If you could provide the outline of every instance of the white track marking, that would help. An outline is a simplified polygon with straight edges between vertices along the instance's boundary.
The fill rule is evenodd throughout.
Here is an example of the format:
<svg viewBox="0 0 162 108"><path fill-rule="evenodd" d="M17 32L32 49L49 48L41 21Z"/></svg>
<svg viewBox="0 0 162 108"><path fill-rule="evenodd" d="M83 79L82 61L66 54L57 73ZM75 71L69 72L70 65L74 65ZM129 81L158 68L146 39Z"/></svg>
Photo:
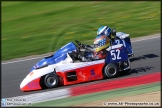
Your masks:
<svg viewBox="0 0 162 108"><path fill-rule="evenodd" d="M143 39L132 41L133 42L141 41L146 40L157 38L160 38L162 36L158 36L154 37Z"/></svg>
<svg viewBox="0 0 162 108"><path fill-rule="evenodd" d="M40 58L43 58L43 56L39 57L37 57L33 58L20 60L16 61L7 62L5 63L0 63L2 64L6 64L19 62L24 61L32 60ZM160 38L162 36L157 36L155 37L154 37L142 39L136 40L131 42L136 42L146 40L157 38ZM159 33L159 35L160 35L160 34Z"/></svg>
<svg viewBox="0 0 162 108"><path fill-rule="evenodd" d="M31 60L40 58L44 58L42 57L36 57L34 58L26 59L15 61L14 61L3 63L1 64L6 64L18 62Z"/></svg>

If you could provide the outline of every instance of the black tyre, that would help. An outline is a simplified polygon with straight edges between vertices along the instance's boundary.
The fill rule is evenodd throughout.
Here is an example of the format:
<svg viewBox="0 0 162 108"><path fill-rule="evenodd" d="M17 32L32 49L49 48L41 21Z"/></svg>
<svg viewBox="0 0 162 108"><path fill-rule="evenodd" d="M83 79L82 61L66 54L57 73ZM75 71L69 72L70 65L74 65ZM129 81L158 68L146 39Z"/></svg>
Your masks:
<svg viewBox="0 0 162 108"><path fill-rule="evenodd" d="M125 74L131 74L131 68L129 69L124 71Z"/></svg>
<svg viewBox="0 0 162 108"><path fill-rule="evenodd" d="M58 75L52 74L47 74L44 78L44 85L48 88L52 88L58 86L59 82L59 80L57 76Z"/></svg>
<svg viewBox="0 0 162 108"><path fill-rule="evenodd" d="M119 74L119 70L117 66L114 64L107 64L104 69L104 76L107 78L111 78L115 77Z"/></svg>

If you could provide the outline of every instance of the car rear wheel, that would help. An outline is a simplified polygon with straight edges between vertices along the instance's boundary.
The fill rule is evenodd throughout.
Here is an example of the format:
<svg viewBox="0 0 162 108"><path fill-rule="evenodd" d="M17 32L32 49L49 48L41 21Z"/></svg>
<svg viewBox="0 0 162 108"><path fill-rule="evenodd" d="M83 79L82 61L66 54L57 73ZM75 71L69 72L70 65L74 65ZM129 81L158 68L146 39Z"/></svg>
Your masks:
<svg viewBox="0 0 162 108"><path fill-rule="evenodd" d="M106 78L112 78L117 76L119 72L118 67L114 64L107 64L104 69L104 74Z"/></svg>
<svg viewBox="0 0 162 108"><path fill-rule="evenodd" d="M47 88L52 88L58 86L59 81L58 77L54 74L47 74L44 79L44 83Z"/></svg>

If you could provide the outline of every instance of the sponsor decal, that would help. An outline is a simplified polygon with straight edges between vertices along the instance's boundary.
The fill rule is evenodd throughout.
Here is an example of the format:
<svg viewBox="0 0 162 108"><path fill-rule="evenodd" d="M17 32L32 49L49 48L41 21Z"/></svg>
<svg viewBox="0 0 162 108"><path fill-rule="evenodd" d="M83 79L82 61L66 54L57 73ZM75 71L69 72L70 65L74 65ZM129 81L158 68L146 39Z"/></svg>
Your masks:
<svg viewBox="0 0 162 108"><path fill-rule="evenodd" d="M37 68L39 67L38 63L34 66Z"/></svg>
<svg viewBox="0 0 162 108"><path fill-rule="evenodd" d="M62 55L56 58L55 61L65 55L63 53Z"/></svg>
<svg viewBox="0 0 162 108"><path fill-rule="evenodd" d="M29 83L28 84L29 89L30 88L34 88L40 84L37 82L31 82Z"/></svg>
<svg viewBox="0 0 162 108"><path fill-rule="evenodd" d="M34 72L30 72L30 76L32 76Z"/></svg>
<svg viewBox="0 0 162 108"><path fill-rule="evenodd" d="M95 75L94 69L93 69L90 71L92 76Z"/></svg>
<svg viewBox="0 0 162 108"><path fill-rule="evenodd" d="M88 78L88 80L98 79L102 76L98 75L96 75L94 69L92 69L91 71L90 69L90 74L91 74Z"/></svg>
<svg viewBox="0 0 162 108"><path fill-rule="evenodd" d="M32 66L36 69L38 67L34 66Z"/></svg>
<svg viewBox="0 0 162 108"><path fill-rule="evenodd" d="M85 81L86 77L84 72L83 74L81 70L80 72L77 74L83 78L81 80Z"/></svg>

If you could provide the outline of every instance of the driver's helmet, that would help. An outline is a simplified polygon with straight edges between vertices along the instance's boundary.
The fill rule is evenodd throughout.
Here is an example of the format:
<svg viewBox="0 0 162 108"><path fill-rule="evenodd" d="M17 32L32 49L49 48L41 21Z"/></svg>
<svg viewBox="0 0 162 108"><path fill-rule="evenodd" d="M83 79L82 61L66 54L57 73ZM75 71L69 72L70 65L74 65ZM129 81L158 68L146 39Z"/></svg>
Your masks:
<svg viewBox="0 0 162 108"><path fill-rule="evenodd" d="M98 52L106 48L110 45L110 41L108 37L104 35L100 35L96 37L94 41L94 48L95 52Z"/></svg>
<svg viewBox="0 0 162 108"><path fill-rule="evenodd" d="M98 29L97 34L98 35L104 35L108 37L109 39L111 35L111 31L110 27L106 26L102 26Z"/></svg>

